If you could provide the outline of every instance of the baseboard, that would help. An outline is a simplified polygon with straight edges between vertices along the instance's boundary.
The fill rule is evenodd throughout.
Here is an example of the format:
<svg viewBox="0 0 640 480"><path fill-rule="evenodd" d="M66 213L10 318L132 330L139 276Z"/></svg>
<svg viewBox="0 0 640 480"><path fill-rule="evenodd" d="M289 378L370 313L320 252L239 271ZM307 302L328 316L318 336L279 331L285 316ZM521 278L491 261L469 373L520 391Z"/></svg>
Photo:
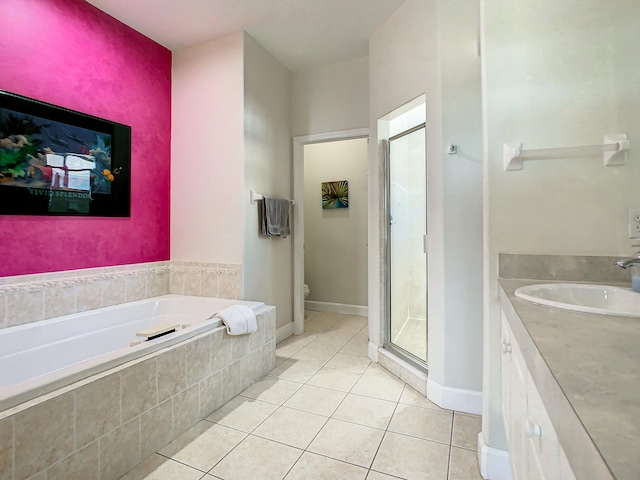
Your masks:
<svg viewBox="0 0 640 480"><path fill-rule="evenodd" d="M305 309L315 311L337 313L347 315L351 315L368 316L368 307L366 306L354 305L337 303L314 301L307 301L305 303Z"/></svg>
<svg viewBox="0 0 640 480"><path fill-rule="evenodd" d="M482 392L443 386L429 378L427 381L427 398L442 408L479 415L482 415Z"/></svg>
<svg viewBox="0 0 640 480"><path fill-rule="evenodd" d="M379 359L378 352L379 347L370 341L368 344L368 355L371 360L377 363Z"/></svg>
<svg viewBox="0 0 640 480"><path fill-rule="evenodd" d="M478 433L478 459L480 467L480 472L482 477L488 480L513 480L512 472L510 464L508 452L503 450L497 449L490 447L485 444L482 432Z"/></svg>
<svg viewBox="0 0 640 480"><path fill-rule="evenodd" d="M280 342L294 334L294 322L292 321L276 329L276 343L280 343Z"/></svg>

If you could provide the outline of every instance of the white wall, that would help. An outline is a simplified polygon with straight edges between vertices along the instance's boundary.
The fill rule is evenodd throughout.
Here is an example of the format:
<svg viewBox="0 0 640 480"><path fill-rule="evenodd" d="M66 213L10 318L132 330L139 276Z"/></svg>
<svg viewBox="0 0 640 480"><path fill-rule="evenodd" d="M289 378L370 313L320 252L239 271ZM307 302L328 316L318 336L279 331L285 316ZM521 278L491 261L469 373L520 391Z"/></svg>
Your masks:
<svg viewBox="0 0 640 480"><path fill-rule="evenodd" d="M482 301L480 293L482 286L482 236L480 116L479 60L476 54L476 40L478 8L473 0L444 1L430 0L407 0L370 39L370 114L371 138L376 138L376 123L378 118L426 92L427 124L427 215L429 242L428 293L429 300L429 379L442 387L480 392L482 385L481 365L482 355ZM371 208L369 222L369 304L370 334L373 342L381 342L381 249L380 240L382 227L379 208ZM380 205L379 153L377 148L370 148L370 205ZM445 155L443 146L449 143L459 144L459 154L454 156Z"/></svg>
<svg viewBox="0 0 640 480"><path fill-rule="evenodd" d="M245 298L262 301L277 308L277 327L292 321L293 298L292 245L291 236L285 239L260 237L258 233L258 206L249 204L250 189L260 193L283 198L292 198L290 113L291 109L291 73L251 37L245 34L244 63L244 134L245 144L243 205L244 217L244 268L243 277Z"/></svg>
<svg viewBox="0 0 640 480"><path fill-rule="evenodd" d="M341 141L304 145L304 178L305 260L305 281L310 287L311 292L307 300L363 306L367 306L367 160L368 139L354 139ZM349 184L349 208L323 210L321 199L321 182L347 180Z"/></svg>
<svg viewBox="0 0 640 480"><path fill-rule="evenodd" d="M485 97L485 209L486 213L485 290L485 396L483 431L486 444L504 449L500 403L500 321L496 279L498 253L601 255L627 255L632 253L626 227L627 209L640 206L637 181L640 176L637 146L640 123L640 85L638 81L640 32L637 27L640 3L621 0L603 3L597 0L559 2L548 0L533 3L522 0L482 0L484 34L483 66ZM526 148L598 144L605 133L628 133L631 141L628 166L604 169L601 157L524 163L523 171L505 172L502 167L502 144L521 141Z"/></svg>
<svg viewBox="0 0 640 480"><path fill-rule="evenodd" d="M352 60L329 65L319 66L295 72L292 77L292 136L299 136L367 127L368 123L369 94L368 67L368 56Z"/></svg>
<svg viewBox="0 0 640 480"><path fill-rule="evenodd" d="M245 198L239 194L243 191L244 134L243 125L243 33L237 33L175 52L173 56L171 171L171 260L241 264L243 257L243 210Z"/></svg>
<svg viewBox="0 0 640 480"><path fill-rule="evenodd" d="M479 5L476 0L439 0L439 32L442 108L442 148L452 144L457 145L457 155L449 155L441 150L436 176L441 175L442 216L436 223L443 233L442 242L438 247L444 255L444 271L439 271L435 281L444 283L444 386L481 392L482 388L482 334L483 320L482 311L483 251L482 162L481 67L478 53ZM429 338L429 349L437 348L438 338ZM434 179L429 178L428 191L432 188ZM430 360L430 367L438 368L437 363ZM430 168L428 177L435 173Z"/></svg>
<svg viewBox="0 0 640 480"><path fill-rule="evenodd" d="M369 291L369 331L372 342L382 346L384 330L382 324L384 306L381 301L385 294L383 281L384 269L381 238L386 226L381 216L383 201L381 197L380 152L376 145L378 137L377 122L382 117L426 92L427 114L427 158L436 158L441 150L441 134L439 78L437 39L437 6L435 1L425 0L408 0L371 36L369 44L370 86L370 116L369 120L371 144L369 151L369 203L370 207L368 223L369 253L368 287ZM433 308L429 305L430 316Z"/></svg>

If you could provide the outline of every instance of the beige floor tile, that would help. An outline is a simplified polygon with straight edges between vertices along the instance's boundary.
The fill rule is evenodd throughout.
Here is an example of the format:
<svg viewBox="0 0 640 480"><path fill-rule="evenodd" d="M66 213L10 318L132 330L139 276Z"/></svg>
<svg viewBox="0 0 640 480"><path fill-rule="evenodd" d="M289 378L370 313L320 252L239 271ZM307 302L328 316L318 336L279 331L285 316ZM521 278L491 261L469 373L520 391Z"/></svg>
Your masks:
<svg viewBox="0 0 640 480"><path fill-rule="evenodd" d="M322 313L309 320L305 322L305 333L321 333L325 331L342 319L345 315L330 313Z"/></svg>
<svg viewBox="0 0 640 480"><path fill-rule="evenodd" d="M405 383L395 377L386 377L375 375L368 375L364 374L358 381L353 388L351 392L354 393L381 399L397 402L401 396Z"/></svg>
<svg viewBox="0 0 640 480"><path fill-rule="evenodd" d="M159 451L160 454L190 466L206 472L243 440L247 435L239 431L220 425L205 421L201 421L182 435Z"/></svg>
<svg viewBox="0 0 640 480"><path fill-rule="evenodd" d="M304 318L305 322L309 321L315 318L320 315L321 315L322 312L310 310L305 310L304 313Z"/></svg>
<svg viewBox="0 0 640 480"><path fill-rule="evenodd" d="M482 428L482 422L481 417L462 414L455 411L454 416L452 440L451 444L455 446L477 451L478 434Z"/></svg>
<svg viewBox="0 0 640 480"><path fill-rule="evenodd" d="M306 346L301 349L294 354L291 358L297 360L307 363L315 365L322 366L326 364L335 355L331 352L317 349Z"/></svg>
<svg viewBox="0 0 640 480"><path fill-rule="evenodd" d="M327 421L327 417L285 407L280 408L256 429L253 433L254 435L295 447L305 449L310 443Z"/></svg>
<svg viewBox="0 0 640 480"><path fill-rule="evenodd" d="M294 335L287 338L276 345L276 356L288 357L287 358L308 344L315 339L319 335L306 333L299 335Z"/></svg>
<svg viewBox="0 0 640 480"><path fill-rule="evenodd" d="M310 379L320 368L320 366L292 359L290 359L273 369L268 376L280 378L303 383Z"/></svg>
<svg viewBox="0 0 640 480"><path fill-rule="evenodd" d="M210 471L210 473L224 480L246 480L250 479L271 480L281 480L302 454L302 450L250 435ZM260 472L259 477L255 472Z"/></svg>
<svg viewBox="0 0 640 480"><path fill-rule="evenodd" d="M148 459L126 475L120 480L198 480L203 476L203 472L156 454Z"/></svg>
<svg viewBox="0 0 640 480"><path fill-rule="evenodd" d="M371 468L377 471L400 477L409 480L447 480L447 475L449 451L449 446L438 443L398 434L387 432L377 453Z"/></svg>
<svg viewBox="0 0 640 480"><path fill-rule="evenodd" d="M432 402L426 397L407 384L400 398L399 403L427 408L444 411L450 411L442 408Z"/></svg>
<svg viewBox="0 0 640 480"><path fill-rule="evenodd" d="M349 394L340 405L332 417L338 419L376 428L385 429L388 425L392 417L397 404L393 402L353 394Z"/></svg>
<svg viewBox="0 0 640 480"><path fill-rule="evenodd" d="M270 377L267 377L257 382L243 391L240 395L258 400L281 405L303 385L300 383L278 378Z"/></svg>
<svg viewBox="0 0 640 480"><path fill-rule="evenodd" d="M367 357L342 353L338 353L326 363L326 366L337 369L353 371L357 373L364 373L364 372L372 361Z"/></svg>
<svg viewBox="0 0 640 480"><path fill-rule="evenodd" d="M342 328L346 328L358 331L367 326L368 321L367 317L355 315L346 315L341 318L333 327Z"/></svg>
<svg viewBox="0 0 640 480"><path fill-rule="evenodd" d="M334 419L330 419L308 448L309 451L368 468L371 464L385 431Z"/></svg>
<svg viewBox="0 0 640 480"><path fill-rule="evenodd" d="M329 351L327 352L337 353L347 344L351 337L346 337L338 333L322 333L316 338L311 342L309 343L308 347Z"/></svg>
<svg viewBox="0 0 640 480"><path fill-rule="evenodd" d="M253 430L276 410L278 406L273 404L241 396L236 396L231 400L207 417L206 420L249 433Z"/></svg>
<svg viewBox="0 0 640 480"><path fill-rule="evenodd" d="M386 474L370 470L368 475L365 480L398 480L399 477L387 475Z"/></svg>
<svg viewBox="0 0 640 480"><path fill-rule="evenodd" d="M476 452L455 447L451 447L451 451L449 469L449 475L448 480L482 480L479 470L478 459Z"/></svg>
<svg viewBox="0 0 640 480"><path fill-rule="evenodd" d="M304 385L291 397L285 403L283 406L329 417L335 411L346 395L344 392L308 385Z"/></svg>
<svg viewBox="0 0 640 480"><path fill-rule="evenodd" d="M355 372L343 370L339 370L327 367L323 367L306 383L309 385L313 385L322 387L346 392L350 391L361 376L361 375Z"/></svg>
<svg viewBox="0 0 640 480"><path fill-rule="evenodd" d="M435 441L449 445L451 440L451 436L453 416L451 412L441 411L399 404L387 429L392 432L418 437L423 439Z"/></svg>
<svg viewBox="0 0 640 480"><path fill-rule="evenodd" d="M340 351L340 353L345 353L354 355L358 355L368 357L368 335L363 338L358 334L349 341Z"/></svg>
<svg viewBox="0 0 640 480"><path fill-rule="evenodd" d="M284 479L286 480L364 480L367 473L367 469L326 457L308 452L305 452Z"/></svg>

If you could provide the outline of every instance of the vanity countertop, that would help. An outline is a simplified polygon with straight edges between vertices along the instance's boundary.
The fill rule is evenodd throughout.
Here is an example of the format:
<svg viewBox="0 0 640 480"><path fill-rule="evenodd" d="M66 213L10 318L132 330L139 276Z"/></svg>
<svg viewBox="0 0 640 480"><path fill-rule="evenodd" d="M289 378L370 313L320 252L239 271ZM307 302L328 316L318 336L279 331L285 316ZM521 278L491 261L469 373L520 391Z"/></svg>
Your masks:
<svg viewBox="0 0 640 480"><path fill-rule="evenodd" d="M574 312L537 305L516 297L514 291L521 286L551 281L500 279L500 300L507 319L522 350L525 361L542 398L564 450L578 480L586 479L593 480L615 479L620 480L640 480L640 319Z"/></svg>

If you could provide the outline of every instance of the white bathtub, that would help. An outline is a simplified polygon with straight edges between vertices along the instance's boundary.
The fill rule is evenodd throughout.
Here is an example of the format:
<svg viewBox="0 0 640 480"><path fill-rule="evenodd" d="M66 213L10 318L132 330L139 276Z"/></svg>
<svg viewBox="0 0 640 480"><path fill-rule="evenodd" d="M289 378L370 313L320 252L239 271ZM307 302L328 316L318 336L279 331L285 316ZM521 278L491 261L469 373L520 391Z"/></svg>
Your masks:
<svg viewBox="0 0 640 480"><path fill-rule="evenodd" d="M0 412L9 408L93 375L221 326L219 319L207 319L214 313L230 305L241 304L249 306L257 315L264 307L264 303L202 297L175 295L167 295L149 299L80 313L0 330ZM165 324L178 324L182 326L176 332L130 347L132 341L141 340L135 335L138 331Z"/></svg>

